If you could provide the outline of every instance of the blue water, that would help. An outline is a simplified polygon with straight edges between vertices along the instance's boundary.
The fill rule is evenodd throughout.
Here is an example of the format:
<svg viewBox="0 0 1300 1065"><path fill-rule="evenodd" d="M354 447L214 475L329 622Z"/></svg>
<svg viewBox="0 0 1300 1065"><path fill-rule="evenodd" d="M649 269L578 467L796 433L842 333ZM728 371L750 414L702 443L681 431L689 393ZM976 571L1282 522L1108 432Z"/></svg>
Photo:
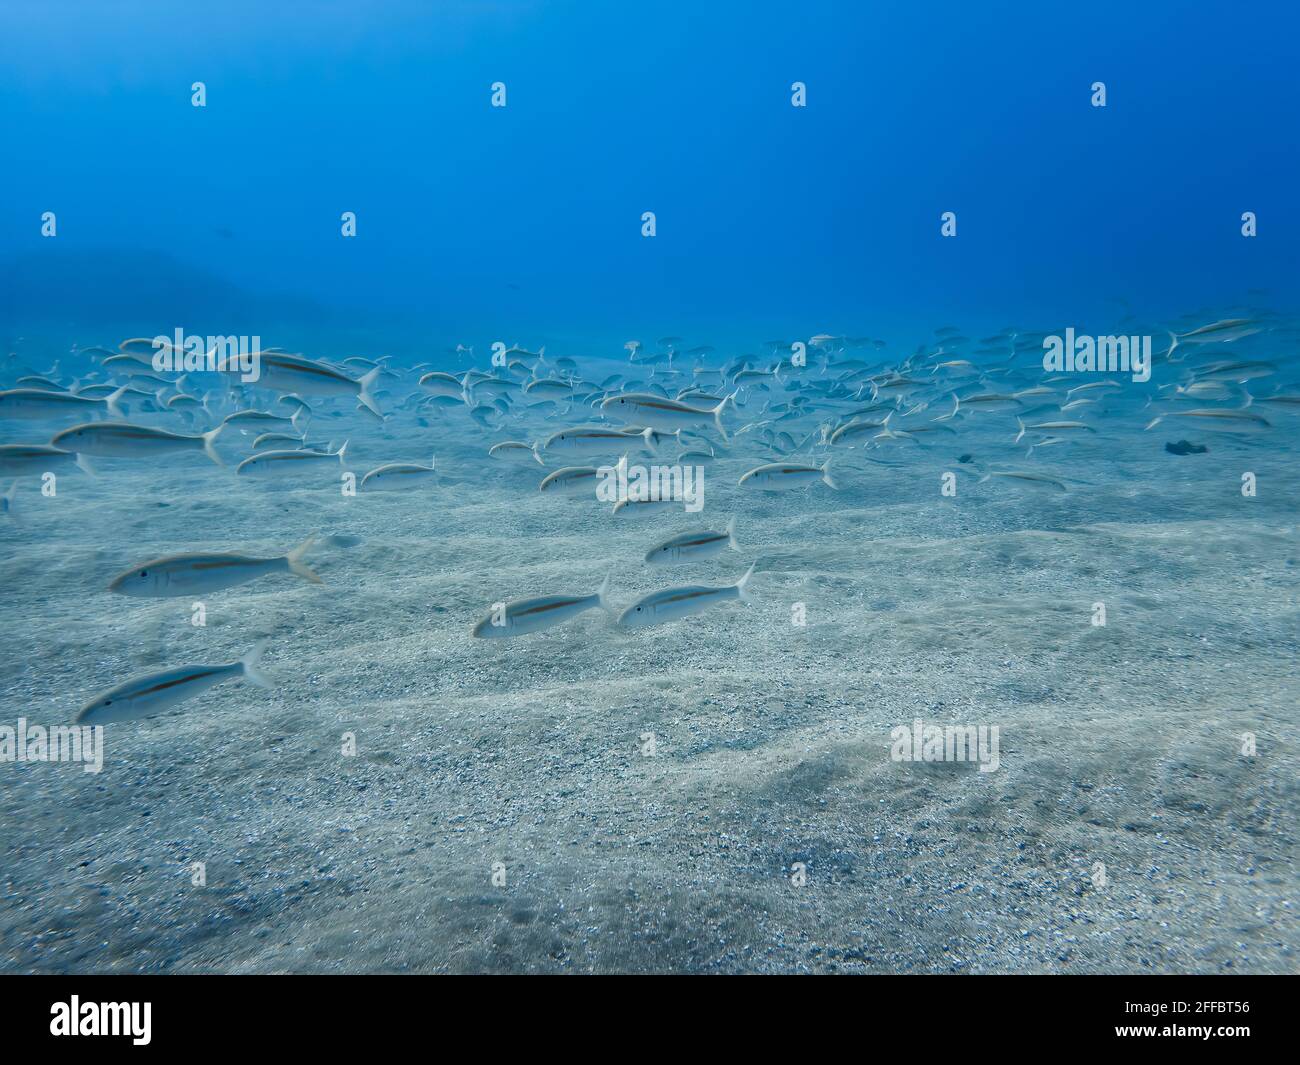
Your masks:
<svg viewBox="0 0 1300 1065"><path fill-rule="evenodd" d="M1300 427L1295 11L1279 4L665 3L118 3L5 0L0 23L0 971L1295 972L1296 896ZM703 509L633 509L547 486L568 467L650 462L695 470ZM175 334L252 338L269 373L250 382L132 362L119 344ZM1116 335L1151 342L1150 376L1043 368L1043 340ZM13 753L19 722L58 727L108 708L99 769ZM892 736L929 726L1001 730L1000 762L895 756ZM684 540L719 552L652 566L646 556ZM270 412L283 481L269 476L258 415ZM580 453L555 436L581 426L601 442ZM628 624L663 602L699 611Z"/></svg>
<svg viewBox="0 0 1300 1065"><path fill-rule="evenodd" d="M351 5L8 3L0 13L1 267L0 313L15 323L133 321L146 331L276 333L271 324L328 325L388 350L552 340L602 354L631 337L673 335L740 346L815 331L868 333L915 344L916 327L958 322L967 332L1105 322L1128 309L1157 320L1249 299L1251 288L1293 305L1299 268L1294 184L1300 150L1287 125L1300 110L1293 47L1300 16L1287 5L1090 3L1085 5L915 3L464 3ZM1241 212L1257 212L1259 237L1240 236ZM941 212L957 213L958 237L940 238ZM41 212L57 213L58 238L41 238ZM358 237L340 237L341 212L357 213ZM642 211L657 213L657 237L640 236ZM807 108L791 107L792 82L807 83ZM207 107L191 107L192 82L206 83ZM506 83L507 107L490 106L493 82ZM1107 107L1089 104L1096 80L1106 82Z"/></svg>

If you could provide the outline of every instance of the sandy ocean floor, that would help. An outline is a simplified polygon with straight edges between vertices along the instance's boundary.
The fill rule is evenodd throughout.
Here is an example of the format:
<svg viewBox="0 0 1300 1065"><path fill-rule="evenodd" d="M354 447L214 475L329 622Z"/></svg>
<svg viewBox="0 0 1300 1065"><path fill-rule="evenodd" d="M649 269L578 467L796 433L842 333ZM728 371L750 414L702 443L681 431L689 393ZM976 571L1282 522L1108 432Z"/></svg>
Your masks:
<svg viewBox="0 0 1300 1065"><path fill-rule="evenodd" d="M124 679L167 666L236 660L265 635L272 692L228 682L159 719L107 726L104 771L41 763L0 764L0 970L21 972L404 971L1296 972L1297 644L1300 640L1300 471L1295 421L1250 444L1207 436L1208 455L1171 456L1162 447L1186 431L1142 432L1134 419L1025 463L1071 478L1064 495L960 476L956 499L940 496L940 478L962 452L1007 455L1015 419L991 414L957 441L891 451L892 467L836 455L839 487L757 496L735 487L754 456L739 443L706 470L706 507L697 520L669 511L621 524L597 503L539 496L542 467L514 469L483 457L494 436L450 415L427 429L399 416L381 428L352 414L317 417L312 437L351 440L354 470L437 454L439 483L419 491L341 496L335 472L300 490L249 484L195 456L163 466L101 459L96 479L70 472L50 500L25 481L14 520L1 527L0 722L69 723L86 698ZM629 633L596 610L552 631L499 642L469 638L494 600L595 590L608 572L617 606L668 583L733 583L756 557L752 605L729 603L685 622ZM189 599L133 600L105 591L117 572L155 556L210 547L279 555L316 530L333 538L310 553L324 587L281 574L207 597L207 627L191 626ZM891 760L889 731L914 721L1000 727L1000 769ZM721 527L735 514L740 551L671 572L644 566L643 552L677 530ZM218 447L232 461L249 447L233 436ZM1255 499L1239 492L1245 470L1259 477ZM1107 626L1091 625L1093 603L1106 603ZM806 604L807 626L792 625L792 604ZM192 885L192 862L205 863L206 886ZM1242 734L1255 734L1257 754L1242 755Z"/></svg>

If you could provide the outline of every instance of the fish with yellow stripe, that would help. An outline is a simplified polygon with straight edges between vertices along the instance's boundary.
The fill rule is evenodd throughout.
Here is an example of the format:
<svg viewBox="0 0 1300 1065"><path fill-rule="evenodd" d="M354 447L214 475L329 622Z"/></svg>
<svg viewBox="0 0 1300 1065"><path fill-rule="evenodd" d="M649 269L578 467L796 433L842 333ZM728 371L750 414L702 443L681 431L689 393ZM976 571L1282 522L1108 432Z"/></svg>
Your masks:
<svg viewBox="0 0 1300 1065"><path fill-rule="evenodd" d="M314 534L283 556L261 558L235 553L186 553L151 560L119 574L109 585L109 591L138 598L154 598L201 595L236 587L271 573L287 572L313 583L323 583L320 578L303 560L317 538Z"/></svg>
<svg viewBox="0 0 1300 1065"><path fill-rule="evenodd" d="M184 666L134 678L107 690L89 700L76 716L77 723L91 725L142 719L162 713L227 680L240 678L265 689L272 686L259 670L259 661L266 644L264 640L239 661L218 665L198 665Z"/></svg>
<svg viewBox="0 0 1300 1065"><path fill-rule="evenodd" d="M487 616L475 625L471 635L480 638L502 638L542 631L559 625L590 609L599 608L612 612L612 608L607 598L610 580L608 575L596 593L584 596L560 595L541 597L494 605Z"/></svg>

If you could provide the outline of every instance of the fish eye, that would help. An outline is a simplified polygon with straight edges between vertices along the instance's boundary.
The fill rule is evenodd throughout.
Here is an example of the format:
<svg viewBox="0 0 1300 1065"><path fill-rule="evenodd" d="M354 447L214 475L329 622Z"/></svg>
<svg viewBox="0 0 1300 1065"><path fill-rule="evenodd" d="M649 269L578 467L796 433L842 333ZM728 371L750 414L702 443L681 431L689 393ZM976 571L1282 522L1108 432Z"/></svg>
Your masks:
<svg viewBox="0 0 1300 1065"><path fill-rule="evenodd" d="M147 577L148 570L141 570L139 576L142 578Z"/></svg>

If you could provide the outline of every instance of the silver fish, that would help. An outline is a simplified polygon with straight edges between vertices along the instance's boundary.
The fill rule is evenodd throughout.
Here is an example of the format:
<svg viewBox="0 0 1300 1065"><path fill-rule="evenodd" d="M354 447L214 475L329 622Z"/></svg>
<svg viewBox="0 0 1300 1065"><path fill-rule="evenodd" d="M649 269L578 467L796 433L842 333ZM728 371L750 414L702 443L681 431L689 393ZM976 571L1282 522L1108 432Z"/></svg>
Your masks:
<svg viewBox="0 0 1300 1065"><path fill-rule="evenodd" d="M309 449L287 450L276 450L260 452L240 462L236 469L238 475L265 478L297 474L305 470L313 470L336 460L340 467L344 467L348 441L344 441L337 451L318 451Z"/></svg>
<svg viewBox="0 0 1300 1065"><path fill-rule="evenodd" d="M779 462L760 465L742 475L738 482L740 486L772 491L779 491L807 487L820 481L833 489L838 488L830 474L830 458L821 467L789 462Z"/></svg>
<svg viewBox="0 0 1300 1065"><path fill-rule="evenodd" d="M373 387L384 369L378 365L356 380L334 368L299 355L264 351L257 354L261 371L256 386L282 392L353 397L358 401L359 409L363 408L382 420L384 416L372 392Z"/></svg>
<svg viewBox="0 0 1300 1065"><path fill-rule="evenodd" d="M288 572L312 583L324 583L302 560L316 539L314 534L284 556L261 558L232 553L185 553L151 560L117 575L108 586L111 592L139 598L156 598L205 594L242 585L269 573Z"/></svg>
<svg viewBox="0 0 1300 1065"><path fill-rule="evenodd" d="M697 561L713 557L728 549L739 550L735 537L735 518L731 517L724 532L698 531L678 535L651 549L645 556L646 563L654 565Z"/></svg>
<svg viewBox="0 0 1300 1065"><path fill-rule="evenodd" d="M18 476L39 475L64 469L74 464L85 472L93 474L93 470L83 456L48 445L38 444L0 444L0 476Z"/></svg>
<svg viewBox="0 0 1300 1065"><path fill-rule="evenodd" d="M391 463L376 468L366 473L360 483L360 489L367 491L394 491L419 486L433 479L435 473L436 459L432 459L429 466L407 463Z"/></svg>
<svg viewBox="0 0 1300 1065"><path fill-rule="evenodd" d="M608 575L595 594L583 596L547 596L499 604L490 611L488 615L473 627L472 636L480 638L503 638L541 631L557 626L590 609L599 608L612 611L607 596L610 580Z"/></svg>
<svg viewBox="0 0 1300 1065"><path fill-rule="evenodd" d="M135 678L114 687L89 700L76 716L77 723L93 725L141 719L162 713L228 679L244 679L262 688L270 688L271 684L257 669L265 645L263 641L241 660L221 665L198 665L181 667Z"/></svg>
<svg viewBox="0 0 1300 1065"><path fill-rule="evenodd" d="M91 398L66 392L53 392L38 388L19 388L0 391L0 418L26 420L42 420L61 417L84 417L100 412L119 419L124 416L119 401L128 390L128 386L124 385L117 388L103 399Z"/></svg>
<svg viewBox="0 0 1300 1065"><path fill-rule="evenodd" d="M757 559L736 584L718 587L704 586L690 586L671 588L651 593L630 606L617 618L617 625L626 628L640 628L678 620L702 612L710 607L733 599L748 603L747 586L757 564Z"/></svg>
<svg viewBox="0 0 1300 1065"><path fill-rule="evenodd" d="M489 447L488 454L491 458L522 463L530 463L534 461L538 464L545 465L536 445L518 441L505 441Z"/></svg>
<svg viewBox="0 0 1300 1065"><path fill-rule="evenodd" d="M712 420L723 439L728 438L720 416L729 402L735 408L734 393L730 394L711 409L700 409L651 393L627 393L609 397L602 401L601 408L607 416L629 424L648 426L670 432Z"/></svg>
<svg viewBox="0 0 1300 1065"><path fill-rule="evenodd" d="M57 433L50 442L53 446L69 451L103 457L148 459L159 455L190 450L200 450L217 465L224 465L213 445L225 426L221 425L206 433L194 436L172 433L165 430L123 422L99 422L78 425Z"/></svg>
<svg viewBox="0 0 1300 1065"><path fill-rule="evenodd" d="M594 467L566 467L556 470L544 477L539 486L539 492L553 494L578 495L590 493L594 496L599 470Z"/></svg>

